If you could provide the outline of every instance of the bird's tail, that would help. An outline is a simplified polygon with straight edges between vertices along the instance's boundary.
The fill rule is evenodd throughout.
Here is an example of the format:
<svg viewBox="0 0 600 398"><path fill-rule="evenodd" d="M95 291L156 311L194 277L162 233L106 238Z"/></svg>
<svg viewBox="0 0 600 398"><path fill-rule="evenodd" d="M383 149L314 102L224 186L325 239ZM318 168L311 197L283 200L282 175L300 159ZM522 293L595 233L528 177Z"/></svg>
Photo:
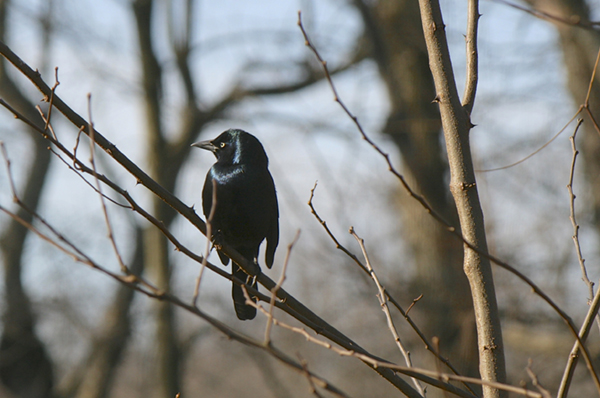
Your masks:
<svg viewBox="0 0 600 398"><path fill-rule="evenodd" d="M255 318L256 314L256 308L249 305L245 304L246 301L242 287L234 283L232 289L232 295L235 309L238 319L243 320L250 320ZM240 267L233 263L232 266L233 273L233 277L241 280L246 281L249 277ZM257 283L255 279L252 286L256 289L257 287ZM256 302L256 300L251 295L250 297Z"/></svg>

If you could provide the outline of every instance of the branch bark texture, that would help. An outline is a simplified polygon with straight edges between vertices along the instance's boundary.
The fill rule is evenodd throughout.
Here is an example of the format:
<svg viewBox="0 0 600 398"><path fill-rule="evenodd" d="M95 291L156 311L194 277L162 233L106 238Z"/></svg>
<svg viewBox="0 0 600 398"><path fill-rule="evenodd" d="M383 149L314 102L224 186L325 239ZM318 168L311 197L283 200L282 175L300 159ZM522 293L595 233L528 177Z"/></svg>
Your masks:
<svg viewBox="0 0 600 398"><path fill-rule="evenodd" d="M423 196L431 206L453 225L459 225L456 207L448 190L447 183L448 166L441 139L442 129L439 110L432 100L435 96L434 82L428 67L428 55L421 24L418 3L411 0L382 0L375 2L355 0L355 5L361 13L365 27L365 37L370 44L371 56L378 66L379 72L386 86L391 108L383 132L390 137L401 153L403 174L411 186ZM418 322L427 336L437 336L440 340L441 355L453 359L462 374L478 377L478 355L475 334L475 321L469 285L462 268L463 251L461 242L455 239L427 212L422 211L422 204L400 189L396 196L401 217L403 239L409 244L415 267L415 276L411 283L410 297L424 296L418 305L427 316Z"/></svg>
<svg viewBox="0 0 600 398"><path fill-rule="evenodd" d="M456 86L445 33L445 28L438 0L420 0L421 19L429 56L429 65L433 75L436 89L436 100L439 104L449 162L451 178L450 188L457 207L462 233L466 240L482 252L487 252L487 248L483 212L480 205L470 150L469 135L471 124L468 110L461 104ZM476 318L480 366L480 373L483 380L493 382L505 382L506 376L502 336L491 267L489 259L464 245L464 270L470 283ZM501 397L501 392L489 386L484 386L484 397Z"/></svg>

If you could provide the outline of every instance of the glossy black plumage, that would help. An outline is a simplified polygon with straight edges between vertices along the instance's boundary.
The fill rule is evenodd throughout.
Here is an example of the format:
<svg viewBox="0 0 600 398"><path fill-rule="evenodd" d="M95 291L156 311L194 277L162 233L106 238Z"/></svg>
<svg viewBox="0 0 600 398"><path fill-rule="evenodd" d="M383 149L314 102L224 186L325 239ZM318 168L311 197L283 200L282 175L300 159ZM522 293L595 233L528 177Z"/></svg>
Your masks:
<svg viewBox="0 0 600 398"><path fill-rule="evenodd" d="M213 239L223 239L247 259L252 262L258 263L259 248L263 240L267 240L265 260L267 267L271 268L279 238L278 205L274 183L268 168L268 158L261 143L252 135L239 129L231 129L224 132L215 139L196 143L193 146L212 151L218 160L207 173L202 194L204 214L208 220L212 208L213 188L213 181L216 181L216 205L212 223ZM240 320L253 319L256 314L256 309L246 304L241 287L233 283L232 295L237 316ZM248 275L235 264L232 264L232 275L244 281L249 281ZM219 251L219 256L223 264L229 264L229 258ZM255 280L253 287L257 287Z"/></svg>

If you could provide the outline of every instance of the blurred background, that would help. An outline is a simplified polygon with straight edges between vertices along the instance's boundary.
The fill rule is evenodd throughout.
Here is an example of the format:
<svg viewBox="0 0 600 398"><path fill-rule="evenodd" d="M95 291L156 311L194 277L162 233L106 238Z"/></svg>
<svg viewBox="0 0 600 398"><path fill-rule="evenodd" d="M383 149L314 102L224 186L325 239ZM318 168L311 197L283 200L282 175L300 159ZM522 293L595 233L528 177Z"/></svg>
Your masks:
<svg viewBox="0 0 600 398"><path fill-rule="evenodd" d="M412 185L446 220L458 225L451 196L443 135L416 2L405 0L254 1L146 0L0 0L0 38L52 86L58 66L58 96L87 119L89 92L94 126L140 167L187 204L200 208L202 183L215 157L206 152L190 150L191 142L212 138L229 128L242 128L257 136L266 148L279 197L281 237L274 268L264 272L277 279L289 244L298 230L302 233L292 252L284 288L322 317L376 355L402 363L375 296L377 290L352 261L336 248L306 204L317 180L313 204L339 241L358 256L361 250L347 231L351 225L365 241L370 259L384 286L406 307L422 293L423 297L410 312L427 337L438 336L441 351L463 374L478 377L476 338L469 287L462 271L462 245L441 228L404 190L336 102L313 54L307 48L297 24L299 9L306 29L328 65L342 100ZM4 284L1 288L0 397L145 397L204 396L311 397L307 380L263 354L230 340L193 316L135 293L65 255L1 215L0 220ZM478 92L472 117L471 141L491 251L529 276L580 324L591 293L583 281L572 238L568 184L573 154L569 138L576 126L573 122L555 140L524 162L504 169L540 149L568 123L584 101L600 43L599 31L584 27L588 21L600 18L599 4L580 0L530 0L514 4L544 11L564 20L540 19L505 2L487 0L480 3ZM5 110L0 111L0 139L5 143L19 193L24 201L100 264L116 272L120 268L109 240L98 194L47 150L47 143ZM502 318L510 383L527 382L528 359L544 385L555 390L573 341L562 321L515 277L497 268L495 275ZM192 297L199 265L175 250L158 231L132 212L112 205L109 210L119 250L131 269L187 301ZM598 280L600 213L600 136L587 119L577 136L579 150L574 187L581 245L590 280ZM389 396L395 389L357 360L337 356L289 332L274 329L274 344L294 357L298 351L313 370L353 396ZM205 249L205 238L98 150L98 167L167 225L180 242L199 254ZM230 282L205 272L200 293L200 308L235 328L261 339L265 317L242 323L236 320L230 298ZM0 64L0 96L42 126L35 105L48 109L39 92L3 60ZM454 0L441 1L459 92L464 89L466 2ZM395 320L416 366L435 369L435 362L402 317ZM57 135L67 148L74 148L78 132L55 111L51 119ZM0 168L0 204L14 210L7 171ZM581 365L571 392L584 397L591 385ZM589 108L597 119L600 82L595 82ZM590 336L590 350L598 363L598 329ZM77 150L82 160L89 158L88 143Z"/></svg>

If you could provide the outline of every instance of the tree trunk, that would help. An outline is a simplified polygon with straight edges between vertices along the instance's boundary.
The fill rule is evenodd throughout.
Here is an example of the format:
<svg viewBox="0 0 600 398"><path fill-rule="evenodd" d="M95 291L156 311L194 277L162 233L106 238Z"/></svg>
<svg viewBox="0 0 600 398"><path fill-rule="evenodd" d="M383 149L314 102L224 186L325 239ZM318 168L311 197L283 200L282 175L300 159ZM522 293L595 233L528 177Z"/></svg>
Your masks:
<svg viewBox="0 0 600 398"><path fill-rule="evenodd" d="M476 320L479 356L479 370L483 381L506 383L506 373L502 333L490 260L485 255L479 254L488 252L483 213L479 199L474 168L471 156L469 135L471 127L470 114L473 104L477 78L469 80L466 92L472 93L471 97L464 99L465 105L461 104L457 89L439 2L435 0L419 0L423 30L427 47L430 68L434 79L436 94L436 101L439 105L451 177L450 188L455 201L464 240L464 270L469 282ZM469 27L472 34L466 39L474 45L478 17L477 0L470 0ZM507 392L488 385L483 385L483 394L484 398L507 397ZM467 57L477 57L476 51L467 54ZM478 71L470 70L471 77L476 77ZM476 59L470 59L469 64L476 66Z"/></svg>
<svg viewBox="0 0 600 398"><path fill-rule="evenodd" d="M120 362L128 340L130 336L131 324L130 308L136 291L127 286L121 284L116 287L115 297L105 313L101 328L90 352L85 367L79 369L76 382L76 393L72 394L68 392L64 395L78 398L103 398L108 397L115 377L117 368ZM131 273L137 275L142 273L144 265L142 231L136 227L135 238L135 249L132 260L128 265Z"/></svg>
<svg viewBox="0 0 600 398"><path fill-rule="evenodd" d="M149 175L165 188L172 192L178 171L168 167L167 148L161 125L161 109L162 71L152 47L152 30L153 0L136 0L132 5L136 19L142 68L142 84L144 92L148 152L147 157ZM174 397L180 390L179 354L178 350L173 306L168 303L159 301L155 304L156 372L154 379L156 386L153 393L157 398ZM144 230L145 266L156 286L166 291L170 290L170 271L167 239L156 227L150 226ZM174 212L156 196L152 196L152 213L167 226L174 217Z"/></svg>
<svg viewBox="0 0 600 398"><path fill-rule="evenodd" d="M578 105L583 104L586 98L598 51L600 47L600 35L597 31L585 29L558 22L553 23L559 34L559 40L568 76L568 86L574 101ZM585 120L580 149L583 156L585 176L592 194L592 200L593 218L599 234L600 232L600 134L594 127L590 119L585 112L583 115ZM538 9L571 21L574 16L580 19L583 23L589 22L590 14L589 8L584 0L529 0L529 3ZM598 111L600 107L600 73L596 70L596 77L590 95L590 109L599 124Z"/></svg>
<svg viewBox="0 0 600 398"><path fill-rule="evenodd" d="M384 129L401 151L404 175L415 190L424 196L433 208L454 224L458 225L457 213L446 182L448 171L447 161L443 157L440 114L434 100L436 95L421 25L418 3L412 1L381 0L368 7L362 0L357 2L365 23L367 36L371 43L374 58L387 88L391 109ZM404 238L410 245L417 271L411 294L415 297L424 294L417 307L425 314L423 328L427 335L439 337L441 351L465 375L478 376L478 358L473 309L468 282L462 269L462 245L436 222L422 207L418 202L403 192L398 193L398 206L402 222Z"/></svg>
<svg viewBox="0 0 600 398"><path fill-rule="evenodd" d="M0 237L0 246L4 268L5 299L6 307L3 317L3 331L0 340L0 379L7 389L20 398L28 398L51 397L53 384L53 367L43 342L39 340L35 332L36 320L31 308L30 302L21 280L23 251L28 230L15 221L11 219ZM18 192L20 199L31 210L36 211L41 196L51 157L47 147L47 143L37 132L31 135L33 146L31 153L32 163L23 189ZM1 60L0 65L0 95L22 113L43 128L44 123L32 104L16 86L6 73L6 60ZM8 0L0 0L0 40L4 41L6 26ZM17 211L18 216L28 222L32 221L32 215L20 207Z"/></svg>

